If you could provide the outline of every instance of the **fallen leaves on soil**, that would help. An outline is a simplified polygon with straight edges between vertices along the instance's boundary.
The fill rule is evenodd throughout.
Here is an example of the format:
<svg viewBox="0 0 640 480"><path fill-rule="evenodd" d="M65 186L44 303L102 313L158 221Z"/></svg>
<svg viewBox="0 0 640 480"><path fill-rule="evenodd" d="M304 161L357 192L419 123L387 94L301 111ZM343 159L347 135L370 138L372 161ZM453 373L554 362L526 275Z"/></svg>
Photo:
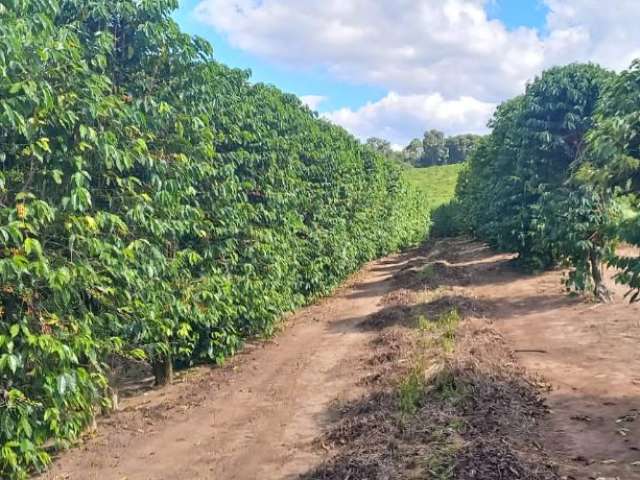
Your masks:
<svg viewBox="0 0 640 480"><path fill-rule="evenodd" d="M421 303L419 294L401 290L385 299L385 309L365 321L362 327L379 331L368 364L376 370L364 380L370 387L369 393L356 401L335 405L336 421L320 442L331 454L329 459L303 479L344 480L429 479L492 480L518 479L529 480L556 480L560 478L555 467L542 449L538 432L539 421L548 412L540 395L540 380L528 377L501 336L477 318L483 309L475 300L451 289L433 300ZM424 342L425 331L418 324L453 309L457 310L464 319L455 332L455 347L452 353L441 353L434 360L433 344ZM428 360L420 364L419 396L415 411L408 413L401 408L399 385L415 372L417 355ZM420 266L413 265L400 273L405 283L408 275L420 276Z"/></svg>

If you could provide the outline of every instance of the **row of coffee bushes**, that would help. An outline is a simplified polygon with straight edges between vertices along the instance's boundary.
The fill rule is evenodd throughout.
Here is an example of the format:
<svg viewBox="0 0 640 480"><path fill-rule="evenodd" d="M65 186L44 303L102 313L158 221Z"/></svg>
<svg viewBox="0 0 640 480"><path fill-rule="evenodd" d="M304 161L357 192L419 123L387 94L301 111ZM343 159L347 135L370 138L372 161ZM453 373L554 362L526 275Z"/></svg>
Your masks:
<svg viewBox="0 0 640 480"><path fill-rule="evenodd" d="M230 69L211 60L211 48L205 41L183 34L170 16L178 0L0 0L0 478L22 478L49 463L48 449L75 440L99 409L109 407L108 359L129 357L152 364L159 384L170 379L172 368L204 361L219 362L236 351L247 336L269 333L283 313L328 292L365 261L420 241L426 236L429 225L426 202L406 185L396 165L363 146L343 130L320 119L296 98L268 86L250 84L248 72Z"/></svg>
<svg viewBox="0 0 640 480"><path fill-rule="evenodd" d="M459 180L456 200L452 205L458 229L466 230L499 249L519 253L519 263L532 270L540 270L560 264L571 268L566 283L568 288L592 293L597 299L607 301L611 296L604 282L601 265L607 263L619 269L618 281L630 287L633 301L640 297L640 263L636 257L628 258L618 255L616 246L621 241L639 245L638 202L640 111L640 64L635 62L628 71L617 74L593 64L573 64L547 70L528 85L524 94L501 104L490 123L492 130L471 157Z"/></svg>

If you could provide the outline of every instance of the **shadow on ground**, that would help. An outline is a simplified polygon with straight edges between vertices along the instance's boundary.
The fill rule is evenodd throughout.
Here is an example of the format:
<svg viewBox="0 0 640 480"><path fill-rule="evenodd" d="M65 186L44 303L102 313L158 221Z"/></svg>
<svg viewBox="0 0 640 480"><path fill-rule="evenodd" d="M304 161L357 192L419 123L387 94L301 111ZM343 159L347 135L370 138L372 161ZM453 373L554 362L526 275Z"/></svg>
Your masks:
<svg viewBox="0 0 640 480"><path fill-rule="evenodd" d="M413 400L414 409L409 411L404 407L402 391L415 368L411 360L420 344L413 341L412 329L391 323L375 322L380 335L373 341L371 357L367 364L376 371L362 380L370 385L369 392L355 401L334 404L326 415L335 420L317 444L330 453L325 462L298 478L302 480L368 480L428 478L441 479L496 479L555 480L560 478L546 453L540 448L539 423L547 411L537 386L533 380L526 377L501 337L482 324L461 327L455 353L444 362L439 370L418 384Z"/></svg>
<svg viewBox="0 0 640 480"><path fill-rule="evenodd" d="M394 278L395 288L383 301L384 309L358 322L362 330L379 333L368 366L376 369L362 380L371 389L357 401L333 406L327 413L334 421L318 444L329 453L325 462L299 479L366 480L431 478L438 479L508 479L611 478L640 479L640 395L630 385L640 377L624 371L625 358L628 365L637 365L638 355L633 353L640 336L637 311L622 303L600 306L563 294L560 271L531 276L517 270L512 255L496 255L488 247L466 239L455 239L431 244L415 253ZM480 349L477 342L466 350L465 361L446 364L442 377L447 379L446 396L441 385L425 386L417 412L408 416L399 410L399 386L411 365L407 355L414 347L401 340L416 327L420 318L432 319L453 309L476 325L473 338L492 337ZM522 365L531 370L554 373L553 391L545 378L528 376ZM541 396L548 398L553 411L549 412ZM464 391L458 399L451 392ZM507 338L495 332L498 326Z"/></svg>

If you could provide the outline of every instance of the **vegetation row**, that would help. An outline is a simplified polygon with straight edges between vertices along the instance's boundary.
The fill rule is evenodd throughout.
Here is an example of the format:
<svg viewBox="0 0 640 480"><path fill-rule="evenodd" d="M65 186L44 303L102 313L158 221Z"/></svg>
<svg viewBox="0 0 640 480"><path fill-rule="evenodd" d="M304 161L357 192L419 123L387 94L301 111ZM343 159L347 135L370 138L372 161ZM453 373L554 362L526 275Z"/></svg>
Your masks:
<svg viewBox="0 0 640 480"><path fill-rule="evenodd" d="M464 163L477 146L482 137L474 134L465 134L453 136L447 136L439 130L432 129L425 132L422 139L415 138L400 151L395 151L390 141L376 137L367 139L367 145L388 157L400 162L419 168L457 164Z"/></svg>
<svg viewBox="0 0 640 480"><path fill-rule="evenodd" d="M528 85L525 93L501 105L490 122L491 134L482 139L461 174L457 187L457 199L433 215L439 229L447 233L467 230L501 250L519 253L519 263L532 270L539 270L560 264L572 267L566 283L569 288L592 293L602 301L611 296L603 283L602 263L618 268L617 281L629 287L631 300L637 300L640 287L640 258L617 247L622 243L640 246L640 220L637 214L640 188L640 62L635 62L630 69L619 74L607 71L594 64L575 64L550 69Z"/></svg>
<svg viewBox="0 0 640 480"><path fill-rule="evenodd" d="M50 450L74 441L100 410L109 407L112 367L127 358L151 364L158 383L169 381L174 366L188 366L198 362L218 362L237 351L246 337L269 334L282 314L328 292L366 261L423 240L429 225L426 201L406 183L400 167L338 128L318 118L296 98L267 85L249 83L249 73L231 69L212 61L212 49L205 41L183 34L170 16L178 0L0 0L0 478L23 478L48 464Z"/></svg>

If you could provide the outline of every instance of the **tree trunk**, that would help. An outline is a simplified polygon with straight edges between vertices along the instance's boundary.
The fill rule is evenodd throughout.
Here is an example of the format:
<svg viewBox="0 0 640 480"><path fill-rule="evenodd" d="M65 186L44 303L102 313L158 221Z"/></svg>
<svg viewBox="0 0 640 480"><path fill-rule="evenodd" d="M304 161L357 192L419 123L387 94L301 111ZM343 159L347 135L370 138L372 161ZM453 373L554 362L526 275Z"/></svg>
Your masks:
<svg viewBox="0 0 640 480"><path fill-rule="evenodd" d="M601 269L601 263L598 255L595 250L591 250L590 253L589 258L591 266L592 277L594 282L594 295L599 302L609 302L613 299L610 291L604 284Z"/></svg>
<svg viewBox="0 0 640 480"><path fill-rule="evenodd" d="M117 412L119 409L119 399L118 390L114 388L110 387L111 410L113 412Z"/></svg>
<svg viewBox="0 0 640 480"><path fill-rule="evenodd" d="M163 386L167 385L171 383L173 379L173 366L172 361L170 357L167 357L158 359L153 362L152 367L155 379L155 386Z"/></svg>

